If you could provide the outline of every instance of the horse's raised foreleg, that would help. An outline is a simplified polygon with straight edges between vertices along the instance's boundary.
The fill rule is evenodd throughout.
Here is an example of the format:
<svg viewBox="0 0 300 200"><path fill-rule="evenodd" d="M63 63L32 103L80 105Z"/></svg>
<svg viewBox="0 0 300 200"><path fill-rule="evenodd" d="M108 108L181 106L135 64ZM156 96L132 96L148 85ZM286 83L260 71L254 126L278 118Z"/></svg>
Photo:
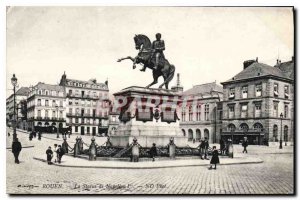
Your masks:
<svg viewBox="0 0 300 200"><path fill-rule="evenodd" d="M120 62L124 60L129 59L133 62L136 60L130 56L126 56L128 57L121 58L116 61L119 62Z"/></svg>

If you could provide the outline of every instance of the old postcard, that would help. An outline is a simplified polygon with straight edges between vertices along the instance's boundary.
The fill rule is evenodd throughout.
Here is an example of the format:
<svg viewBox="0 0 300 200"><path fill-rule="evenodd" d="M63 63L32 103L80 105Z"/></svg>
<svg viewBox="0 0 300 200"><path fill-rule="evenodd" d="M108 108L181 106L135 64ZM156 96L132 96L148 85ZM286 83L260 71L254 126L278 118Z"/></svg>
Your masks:
<svg viewBox="0 0 300 200"><path fill-rule="evenodd" d="M6 193L12 194L223 194L295 195L295 110L294 7L98 7L32 7L12 6L6 8L6 181Z"/></svg>

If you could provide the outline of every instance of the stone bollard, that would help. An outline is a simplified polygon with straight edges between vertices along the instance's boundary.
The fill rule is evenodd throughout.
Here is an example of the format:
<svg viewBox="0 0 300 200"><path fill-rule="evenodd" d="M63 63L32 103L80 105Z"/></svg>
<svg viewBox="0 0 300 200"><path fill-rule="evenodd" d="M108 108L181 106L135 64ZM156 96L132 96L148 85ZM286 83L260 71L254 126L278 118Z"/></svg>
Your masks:
<svg viewBox="0 0 300 200"><path fill-rule="evenodd" d="M174 138L171 138L170 141L169 146L168 144L169 150L169 156L171 159L175 159L175 153L176 145L174 143Z"/></svg>
<svg viewBox="0 0 300 200"><path fill-rule="evenodd" d="M77 136L76 141L76 143L74 145L74 157L77 157L79 154L79 139Z"/></svg>
<svg viewBox="0 0 300 200"><path fill-rule="evenodd" d="M68 146L69 146L66 140L66 138L62 139L65 141L62 143L62 148L64 152L64 153L68 153Z"/></svg>
<svg viewBox="0 0 300 200"><path fill-rule="evenodd" d="M82 154L83 152L83 142L81 136L79 139L79 154Z"/></svg>
<svg viewBox="0 0 300 200"><path fill-rule="evenodd" d="M139 160L139 149L140 145L137 143L137 139L135 138L133 139L132 148L132 157L131 161L134 162L138 162Z"/></svg>
<svg viewBox="0 0 300 200"><path fill-rule="evenodd" d="M96 148L95 139L96 138L92 137L91 142L91 144L89 148L89 160L92 160L90 161L95 160L96 160L97 149Z"/></svg>

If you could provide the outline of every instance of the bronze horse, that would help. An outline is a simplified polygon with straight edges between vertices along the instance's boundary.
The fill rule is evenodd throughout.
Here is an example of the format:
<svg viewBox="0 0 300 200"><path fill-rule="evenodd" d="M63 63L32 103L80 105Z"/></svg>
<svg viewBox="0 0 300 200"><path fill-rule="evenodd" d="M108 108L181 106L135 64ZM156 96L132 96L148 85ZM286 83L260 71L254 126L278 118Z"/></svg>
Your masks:
<svg viewBox="0 0 300 200"><path fill-rule="evenodd" d="M118 62L121 62L122 60L129 59L133 62L133 69L137 68L136 67L136 64L142 64L148 68L152 69L153 78L153 82L149 84L149 85L145 87L148 88L153 85L157 83L159 77L163 75L164 81L159 87L161 89L165 84L165 88L168 89L169 82L173 79L175 71L175 66L169 63L168 60L162 57L160 60L157 70L153 69L155 65L155 59L154 52L152 48L151 42L147 36L139 34L140 35L135 35L134 40L136 49L140 51L139 52L138 54L134 59L130 56L124 58L118 59Z"/></svg>

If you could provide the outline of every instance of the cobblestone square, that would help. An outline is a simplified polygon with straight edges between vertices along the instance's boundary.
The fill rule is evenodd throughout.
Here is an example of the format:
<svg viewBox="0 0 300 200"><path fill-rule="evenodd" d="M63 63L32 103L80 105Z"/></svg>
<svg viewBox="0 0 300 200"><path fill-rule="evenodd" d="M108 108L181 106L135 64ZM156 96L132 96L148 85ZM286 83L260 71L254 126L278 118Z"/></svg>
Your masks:
<svg viewBox="0 0 300 200"><path fill-rule="evenodd" d="M249 152L247 156L252 157L258 157L262 159L264 163L252 164L219 165L217 170L208 170L208 166L200 166L172 168L152 169L104 169L61 167L47 164L33 159L33 155L43 154L47 147L56 143L61 143L52 135L44 135L40 141L36 138L31 141L28 140L28 134L24 133L18 131L18 137L24 146L35 146L30 148L23 148L20 157L21 164L14 164L13 154L10 149L7 149L7 193L14 194L293 194L294 190L293 180L294 176L293 167L293 155L291 146L284 146L282 153L272 147L249 146ZM239 146L235 146L235 152L237 153L243 149ZM7 139L8 148L10 143L11 137ZM89 136L83 138L88 142ZM72 136L69 141L73 140Z"/></svg>

